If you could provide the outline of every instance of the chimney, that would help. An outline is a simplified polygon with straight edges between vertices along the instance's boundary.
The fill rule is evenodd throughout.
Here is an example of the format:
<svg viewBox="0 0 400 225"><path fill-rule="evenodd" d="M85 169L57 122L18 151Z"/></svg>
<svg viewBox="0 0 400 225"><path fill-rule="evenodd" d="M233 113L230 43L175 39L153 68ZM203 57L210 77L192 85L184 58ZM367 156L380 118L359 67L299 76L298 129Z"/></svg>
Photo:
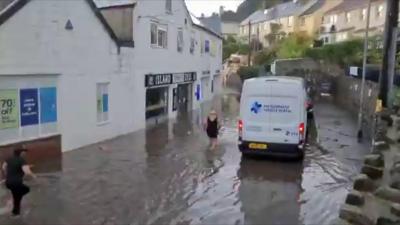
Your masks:
<svg viewBox="0 0 400 225"><path fill-rule="evenodd" d="M219 9L219 14L221 17L224 12L224 6L220 6Z"/></svg>
<svg viewBox="0 0 400 225"><path fill-rule="evenodd" d="M204 13L201 13L201 18L204 18L205 17Z"/></svg>

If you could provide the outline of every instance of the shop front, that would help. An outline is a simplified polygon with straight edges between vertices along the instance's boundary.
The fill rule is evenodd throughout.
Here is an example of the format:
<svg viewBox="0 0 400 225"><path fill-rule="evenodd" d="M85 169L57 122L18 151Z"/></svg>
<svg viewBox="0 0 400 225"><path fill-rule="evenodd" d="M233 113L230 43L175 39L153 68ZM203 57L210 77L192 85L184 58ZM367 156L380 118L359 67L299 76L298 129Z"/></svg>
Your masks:
<svg viewBox="0 0 400 225"><path fill-rule="evenodd" d="M149 122L153 121L158 123L167 119L175 114L169 115L169 113L185 114L193 108L193 83L197 78L197 74L194 72L188 72L186 73L153 74L149 74L145 76L146 98L146 120ZM172 98L170 98L170 94L172 94Z"/></svg>
<svg viewBox="0 0 400 225"><path fill-rule="evenodd" d="M190 72L188 73L180 73L174 74L173 79L173 83L177 84L178 85L174 88L173 95L174 95L173 100L173 111L177 111L178 116L186 115L187 113L188 112L192 110L193 104L193 95L192 97L193 89L193 82L197 80L197 76L195 72Z"/></svg>
<svg viewBox="0 0 400 225"><path fill-rule="evenodd" d="M168 118L168 113L169 85L172 84L172 74L150 74L145 76L146 96L146 120L156 121L154 122L157 123L161 120L164 120Z"/></svg>

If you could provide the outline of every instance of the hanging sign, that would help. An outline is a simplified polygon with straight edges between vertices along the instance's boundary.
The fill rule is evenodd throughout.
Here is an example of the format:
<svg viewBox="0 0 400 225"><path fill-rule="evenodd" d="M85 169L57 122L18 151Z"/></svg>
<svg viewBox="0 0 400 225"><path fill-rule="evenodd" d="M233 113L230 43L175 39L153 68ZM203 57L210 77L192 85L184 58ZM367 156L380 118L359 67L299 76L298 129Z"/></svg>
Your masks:
<svg viewBox="0 0 400 225"><path fill-rule="evenodd" d="M194 72L190 72L186 73L179 73L173 74L173 83L177 83L192 82L196 80L197 78L196 73Z"/></svg>
<svg viewBox="0 0 400 225"><path fill-rule="evenodd" d="M0 129L17 128L19 125L19 120L17 94L18 93L16 89L8 89L6 90L0 90Z"/></svg>
<svg viewBox="0 0 400 225"><path fill-rule="evenodd" d="M21 120L21 126L35 125L38 124L39 120L38 109L38 89L21 89L20 92L20 106L21 114L20 112Z"/></svg>

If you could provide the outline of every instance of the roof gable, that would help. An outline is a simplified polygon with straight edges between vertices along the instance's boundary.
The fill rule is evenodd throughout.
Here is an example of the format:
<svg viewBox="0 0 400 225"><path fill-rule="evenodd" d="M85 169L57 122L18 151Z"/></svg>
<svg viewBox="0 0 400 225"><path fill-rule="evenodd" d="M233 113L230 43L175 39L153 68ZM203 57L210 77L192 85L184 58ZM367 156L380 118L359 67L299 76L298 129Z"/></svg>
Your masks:
<svg viewBox="0 0 400 225"><path fill-rule="evenodd" d="M21 9L27 4L33 0L14 0L0 12L0 26L3 24ZM118 39L114 32L100 12L93 1L94 0L86 0L84 1L88 4L92 11L101 23L104 28L110 37L116 44L117 46L121 46L121 44Z"/></svg>

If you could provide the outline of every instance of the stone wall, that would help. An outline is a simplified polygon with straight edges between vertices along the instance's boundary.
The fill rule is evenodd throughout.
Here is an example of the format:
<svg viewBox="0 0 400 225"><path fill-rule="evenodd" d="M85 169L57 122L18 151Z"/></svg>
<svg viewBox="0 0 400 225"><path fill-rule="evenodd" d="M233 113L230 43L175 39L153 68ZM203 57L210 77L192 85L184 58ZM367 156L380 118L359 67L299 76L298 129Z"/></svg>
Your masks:
<svg viewBox="0 0 400 225"><path fill-rule="evenodd" d="M334 88L335 86L334 94L336 102L343 107L352 112L354 116L357 116L359 111L360 98L361 86L362 80L351 77L345 76L339 76L334 79L335 83ZM363 119L364 130L370 131L372 127L372 123L374 116L375 109L378 92L378 84L370 81L366 81L364 90ZM371 135L370 132L366 132L367 135Z"/></svg>

